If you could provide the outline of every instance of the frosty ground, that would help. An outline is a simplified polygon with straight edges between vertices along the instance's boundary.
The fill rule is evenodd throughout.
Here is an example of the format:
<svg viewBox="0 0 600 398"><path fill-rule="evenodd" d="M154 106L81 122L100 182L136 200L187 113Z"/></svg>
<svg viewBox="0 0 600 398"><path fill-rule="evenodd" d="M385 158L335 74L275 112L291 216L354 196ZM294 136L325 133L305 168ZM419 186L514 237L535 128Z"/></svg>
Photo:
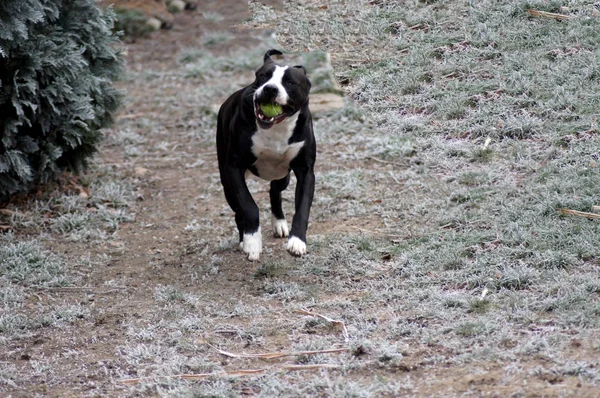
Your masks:
<svg viewBox="0 0 600 398"><path fill-rule="evenodd" d="M20 199L1 209L2 220L11 226L0 247L0 393L15 396L487 396L595 396L599 384L600 291L597 220L562 214L558 208L592 212L598 201L599 28L598 10L587 2L334 1L323 3L308 0L267 7L219 1L204 1L197 11L180 15L173 30L127 45L128 70L119 85L127 99L91 171L80 177L65 177L55 189ZM309 256L299 259L288 256L282 241L269 236L268 184L250 181L262 215L265 249L260 263L248 263L237 249L234 219L224 200L219 182L214 144L215 109L232 91L251 81L266 49L274 47L299 52L325 50L330 54L335 80L342 86L347 98L344 109L315 112L315 129L319 146L316 193L309 229ZM341 352L296 355L274 359L230 357L223 354L320 351L334 349ZM568 15L568 21L529 15L527 8ZM337 91L326 79L312 78L319 92ZM284 206L291 217L294 189L287 190ZM174 378L183 374L210 374L203 381ZM317 66L326 61L320 52L312 60Z"/></svg>

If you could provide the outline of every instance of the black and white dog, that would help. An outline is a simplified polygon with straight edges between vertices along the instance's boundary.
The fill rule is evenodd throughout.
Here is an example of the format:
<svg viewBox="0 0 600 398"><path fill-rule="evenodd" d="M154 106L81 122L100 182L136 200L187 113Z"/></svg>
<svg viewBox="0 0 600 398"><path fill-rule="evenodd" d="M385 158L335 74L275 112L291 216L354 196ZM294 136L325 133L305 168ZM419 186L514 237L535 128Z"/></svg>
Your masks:
<svg viewBox="0 0 600 398"><path fill-rule="evenodd" d="M306 253L306 234L315 185L314 167L316 156L316 147L309 104L309 93L311 85L303 66L285 66L275 63L270 55L282 55L280 51L271 49L265 53L263 65L256 72L254 82L231 95L222 105L218 114L217 137L217 150L220 176L227 202L235 213L235 219L239 233L240 247L248 256L248 260L255 261L259 259L262 248L261 229L259 223L259 210L248 189L245 180L251 173L270 182L270 197L273 233L277 237L289 237L287 249L292 255L300 256ZM288 187L291 169L298 179L295 194L295 212L290 233L283 211L281 192Z"/></svg>

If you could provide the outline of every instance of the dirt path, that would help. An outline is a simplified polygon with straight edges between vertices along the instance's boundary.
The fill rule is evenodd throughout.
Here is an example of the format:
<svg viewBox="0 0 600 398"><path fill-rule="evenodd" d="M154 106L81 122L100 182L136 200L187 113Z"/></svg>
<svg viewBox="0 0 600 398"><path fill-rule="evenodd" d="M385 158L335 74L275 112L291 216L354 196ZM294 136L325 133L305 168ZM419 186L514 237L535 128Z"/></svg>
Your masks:
<svg viewBox="0 0 600 398"><path fill-rule="evenodd" d="M83 274L81 284L89 288L64 292L62 299L67 303L78 303L90 309L89 321L77 323L75 329L53 330L34 337L26 349L28 357L53 357L53 374L60 374L60 379L32 387L24 396L34 393L50 396L79 396L87 393L113 397L116 390L128 396L126 387L118 383L125 371L130 375L138 374L139 369L125 365L119 351L130 345L132 329L146 327L156 320L157 289L163 286L178 290L174 295L199 294L205 301L230 310L241 300L248 301L254 298L276 312L263 318L264 322L279 323L281 305L278 299L265 301L260 298L262 281L254 276L261 263L249 263L235 247L233 218L222 197L216 166L216 154L212 141L213 131L198 131L201 127L196 119L197 107L186 102L185 97L224 82L202 77L183 82L172 76L181 66L178 61L183 51L200 46L203 33L217 32L228 35L225 43L201 49L203 56L217 57L245 49L265 50L265 31L233 27L251 16L244 1L200 1L198 11L178 14L173 29L155 33L150 37L127 45L127 67L135 76L117 84L125 94L125 105L118 116L116 125L108 134L108 143L97 161L101 164L118 170L136 186L138 197L134 221L121 224L118 234L109 242L87 247L57 240L54 250L71 259L86 251L90 257L106 256L108 260ZM111 144L123 130L133 131L143 137L142 153L131 157L121 147ZM290 260L282 241L265 236L265 261ZM267 184L254 184L255 197L266 215ZM271 348L287 349L289 345L283 334L269 341ZM229 92L220 92L206 108L221 102ZM328 228L326 223L313 223L315 232L324 233ZM192 311L207 311L206 304L198 303ZM253 77L247 73L240 78L247 83ZM74 349L78 355L64 355ZM246 320L234 323L247 326Z"/></svg>
<svg viewBox="0 0 600 398"><path fill-rule="evenodd" d="M150 85L146 88L138 79L119 83L126 96L126 103L110 136L122 128L140 129L139 124L149 122L162 130L159 134L147 134L145 144L150 150L137 158L125 158L122 149L110 146L101 151L98 162L121 170L139 185L139 199L134 222L121 224L117 239L92 247L57 242L55 249L69 258L87 250L91 257L103 254L110 256L110 260L85 274L80 284L93 288L64 293L66 302L78 302L91 310L90 322L78 324L76 335L70 330L55 330L35 336L24 346L28 357L62 357L53 363L54 371L61 375L62 383L48 381L14 396L30 396L34 394L59 397L76 396L89 392L106 396L114 396L114 388L121 389L110 371L122 366L117 354L119 346L127 345L127 329L137 320L150 321L156 286L172 285L199 290L213 300L225 300L233 291L250 288L244 282L254 265L247 264L239 253L229 254L223 264L226 278L212 278L209 285L190 280L190 274L199 264L194 261L183 262L191 255L194 237L183 232L191 217L206 218L217 217L222 224L231 217L223 212L224 201L213 195L207 200L199 198L203 185L209 185L209 179L215 177L216 155L213 146L189 142L185 124L193 117L194 110L183 104L174 106L175 111L166 114L155 99L164 96L176 100L179 90L186 90L179 83L174 86ZM197 46L204 32L227 32L232 36L228 42L208 50L212 56L226 54L233 48L251 47L258 45L257 32L232 27L251 16L244 1L202 1L197 11L178 14L172 30L156 32L150 37L127 45L127 68L142 74L146 71L167 75L178 67L177 63L182 49ZM172 156L151 150L165 139L172 150ZM211 81L190 81L194 85L210 85ZM214 19L201 18L199 13L214 14ZM75 357L64 355L67 350L78 350ZM185 166L194 163L202 165L191 167Z"/></svg>

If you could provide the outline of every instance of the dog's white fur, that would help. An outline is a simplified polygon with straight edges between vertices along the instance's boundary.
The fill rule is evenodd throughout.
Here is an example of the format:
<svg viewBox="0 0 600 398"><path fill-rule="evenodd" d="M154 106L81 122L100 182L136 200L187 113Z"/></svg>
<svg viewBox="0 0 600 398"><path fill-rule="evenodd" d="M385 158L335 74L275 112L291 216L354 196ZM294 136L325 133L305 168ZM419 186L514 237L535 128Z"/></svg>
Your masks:
<svg viewBox="0 0 600 398"><path fill-rule="evenodd" d="M277 219L273 214L271 218L274 236L277 237L286 237L289 235L289 231L287 221L284 219Z"/></svg>
<svg viewBox="0 0 600 398"><path fill-rule="evenodd" d="M296 255L299 256L306 254L306 244L299 238L295 236L291 236L288 241L287 248L287 250L291 253Z"/></svg>
<svg viewBox="0 0 600 398"><path fill-rule="evenodd" d="M266 130L259 128L252 138L252 152L257 159L254 164L259 174L260 178L269 181L277 180L283 178L288 174L290 161L295 158L304 144L304 141L290 144L288 142L293 133L298 117L298 113L286 119L280 123Z"/></svg>
<svg viewBox="0 0 600 398"><path fill-rule="evenodd" d="M262 252L262 243L261 228L259 227L258 231L254 233L248 234L243 234L243 240L240 245L244 253L248 254L248 260L253 261L258 261L260 257L260 253Z"/></svg>

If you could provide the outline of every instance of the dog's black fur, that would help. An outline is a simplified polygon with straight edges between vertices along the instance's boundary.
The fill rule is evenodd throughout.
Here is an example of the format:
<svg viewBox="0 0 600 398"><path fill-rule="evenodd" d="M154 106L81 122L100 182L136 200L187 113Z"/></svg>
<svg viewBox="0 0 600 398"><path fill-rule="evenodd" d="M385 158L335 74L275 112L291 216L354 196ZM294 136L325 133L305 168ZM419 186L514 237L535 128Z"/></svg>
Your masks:
<svg viewBox="0 0 600 398"><path fill-rule="evenodd" d="M276 179L263 178L270 180L270 199L273 219L285 223L281 193L288 186L290 179L289 171L293 170L297 180L295 195L295 213L289 235L288 249L292 254L301 255L306 252L306 234L315 185L314 167L316 156L316 146L308 96L311 84L302 66L287 67L280 80L281 85L265 84L273 81L272 77L276 70L280 75L283 68L272 59L270 55L282 55L279 50L268 50L264 57L264 65L257 70L255 81L231 95L222 105L218 114L217 137L217 150L220 176L227 202L235 213L235 218L239 234L240 244L251 260L259 259L257 255L249 252L252 248L246 249L245 235L259 236L259 210L249 191L245 181L247 170L261 178L261 171L257 167L258 159L263 169L268 169L271 165L279 170L286 166L288 172ZM274 146L267 149L271 151L269 156L262 159L254 140L261 134L269 139L260 142L270 141L270 132L283 137L291 152L285 152L275 159ZM287 102L282 104L283 114L270 120L263 115L258 104L273 103L280 94L281 87L287 94ZM285 122L289 125L290 133L288 138L284 133ZM278 235L284 237L287 232L287 222L284 231ZM302 243L291 243L294 237L299 239ZM294 158L286 159L287 153L291 153ZM297 116L295 127L291 124ZM259 242L259 253L263 245ZM260 97L254 94L260 90Z"/></svg>

